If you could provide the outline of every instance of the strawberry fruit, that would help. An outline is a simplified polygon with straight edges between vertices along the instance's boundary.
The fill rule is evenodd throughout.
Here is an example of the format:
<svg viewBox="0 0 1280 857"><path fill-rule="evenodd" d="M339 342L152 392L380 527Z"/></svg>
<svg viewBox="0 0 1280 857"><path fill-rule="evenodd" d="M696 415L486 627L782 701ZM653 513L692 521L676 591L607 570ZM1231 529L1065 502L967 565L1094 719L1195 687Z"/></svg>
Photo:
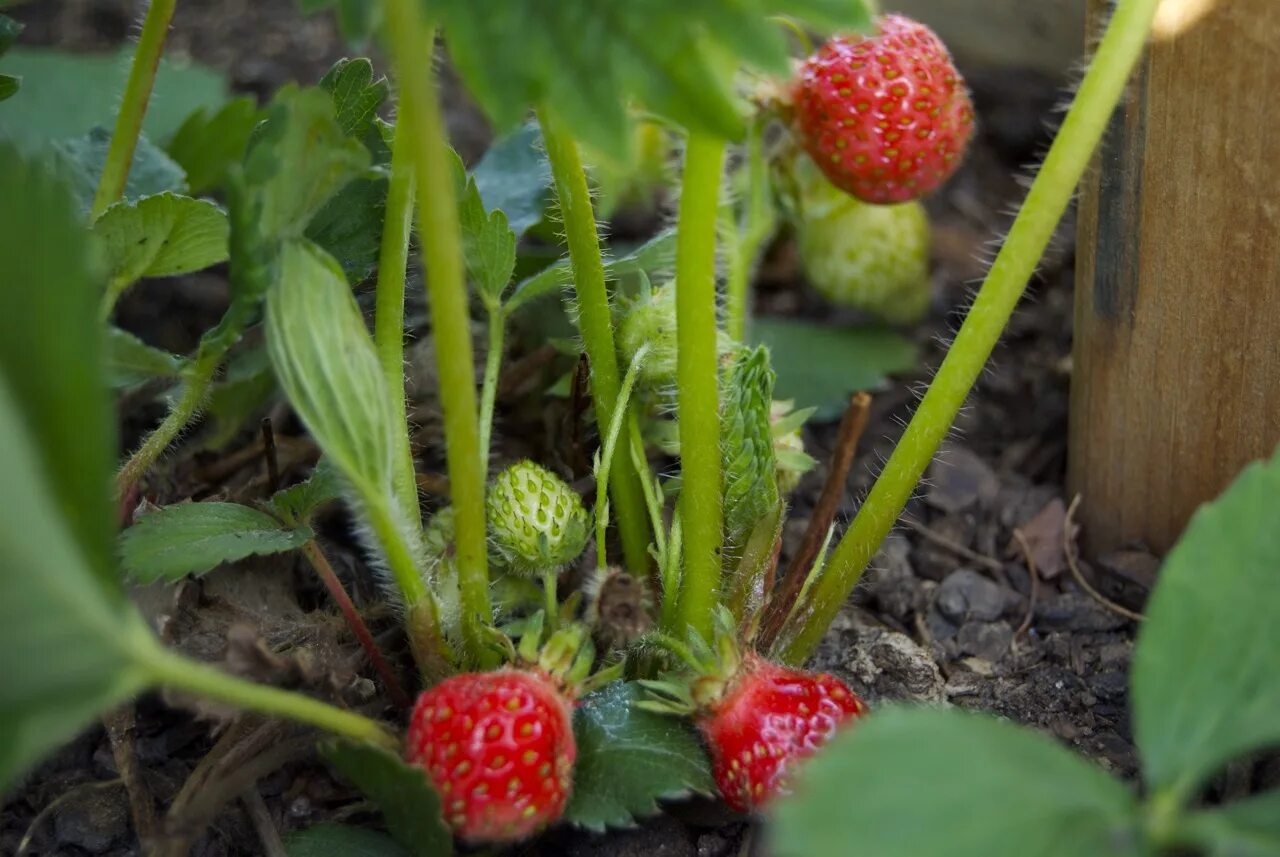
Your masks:
<svg viewBox="0 0 1280 857"><path fill-rule="evenodd" d="M725 801L735 810L748 813L788 790L788 777L796 762L813 754L844 725L867 712L867 706L834 675L787 669L749 654L731 681L696 720L711 752L714 778Z"/></svg>
<svg viewBox="0 0 1280 857"><path fill-rule="evenodd" d="M572 728L572 705L552 679L536 670L506 669L493 672L455 675L421 694L412 714L407 739L407 759L424 769L439 795L445 821L457 836L472 843L514 842L536 833L560 817L570 796L576 749Z"/></svg>
<svg viewBox="0 0 1280 857"><path fill-rule="evenodd" d="M974 118L971 100L944 44L927 26L899 15L887 15L878 20L878 33L873 36L835 36L803 63L790 88L792 124L802 145L835 186L865 202L883 204L907 202L932 192L957 169L973 132Z"/></svg>

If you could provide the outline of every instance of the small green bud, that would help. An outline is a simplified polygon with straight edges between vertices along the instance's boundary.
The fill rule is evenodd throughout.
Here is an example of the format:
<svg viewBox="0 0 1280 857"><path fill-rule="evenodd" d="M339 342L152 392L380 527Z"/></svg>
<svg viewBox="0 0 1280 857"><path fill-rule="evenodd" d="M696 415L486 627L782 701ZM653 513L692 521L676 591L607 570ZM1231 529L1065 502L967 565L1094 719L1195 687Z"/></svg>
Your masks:
<svg viewBox="0 0 1280 857"><path fill-rule="evenodd" d="M654 289L648 297L640 300L628 308L620 321L618 339L624 367L629 365L636 352L647 342L650 349L638 373L640 383L651 389L675 388L677 372L676 283L671 281ZM732 339L722 330L717 330L718 351L722 356L731 353L734 347Z"/></svg>
<svg viewBox="0 0 1280 857"><path fill-rule="evenodd" d="M795 159L795 198L792 211L802 269L814 289L834 304L865 312L892 323L901 324L917 322L927 311L931 293L929 273L930 228L927 213L918 201L892 205L874 205L861 202L830 184L808 158L802 156Z"/></svg>
<svg viewBox="0 0 1280 857"><path fill-rule="evenodd" d="M739 544L756 524L778 501L775 460L770 418L775 374L771 367L767 348L760 346L754 348L743 348L725 374L723 382L721 440L723 463L725 533L730 547Z"/></svg>
<svg viewBox="0 0 1280 857"><path fill-rule="evenodd" d="M486 501L488 526L497 560L514 573L526 575L541 574L567 564L582 554L589 532L589 516L578 494L553 473L529 461L522 461L503 470L491 484Z"/></svg>

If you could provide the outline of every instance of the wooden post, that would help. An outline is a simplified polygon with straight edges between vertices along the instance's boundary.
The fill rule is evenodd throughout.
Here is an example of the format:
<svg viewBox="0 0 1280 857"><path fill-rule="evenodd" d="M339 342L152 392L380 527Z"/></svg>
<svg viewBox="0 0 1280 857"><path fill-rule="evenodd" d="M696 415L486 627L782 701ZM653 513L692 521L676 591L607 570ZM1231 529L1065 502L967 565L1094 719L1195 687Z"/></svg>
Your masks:
<svg viewBox="0 0 1280 857"><path fill-rule="evenodd" d="M1070 490L1083 494L1081 517L1089 549L1103 552L1130 540L1141 540L1160 553L1172 546L1195 507L1217 495L1248 461L1269 455L1280 441L1280 100L1280 0L1166 0L1164 23L1193 22L1179 33L1159 32L1135 78L1128 103L1118 111L1094 175L1083 187L1079 211L1069 469ZM1107 0L1089 0L1094 24Z"/></svg>

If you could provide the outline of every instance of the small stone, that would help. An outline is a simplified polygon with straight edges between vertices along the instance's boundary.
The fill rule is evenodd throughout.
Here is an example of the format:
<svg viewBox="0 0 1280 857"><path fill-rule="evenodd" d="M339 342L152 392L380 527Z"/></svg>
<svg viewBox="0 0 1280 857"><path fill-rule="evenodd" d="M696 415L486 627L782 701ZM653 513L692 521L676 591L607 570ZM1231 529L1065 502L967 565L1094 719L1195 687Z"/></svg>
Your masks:
<svg viewBox="0 0 1280 857"><path fill-rule="evenodd" d="M965 447L948 444L933 463L929 471L929 488L925 495L926 503L947 513L961 512L977 504L988 505L997 495L1000 488L999 479L989 465L975 453Z"/></svg>
<svg viewBox="0 0 1280 857"><path fill-rule="evenodd" d="M79 847L92 854L102 854L127 835L129 828L129 812L126 793L122 787L83 789L62 804L54 813L54 831L58 844Z"/></svg>
<svg viewBox="0 0 1280 857"><path fill-rule="evenodd" d="M1089 684L1093 693L1101 699L1114 701L1124 698L1128 690L1128 679L1125 674L1118 672L1102 672L1089 677Z"/></svg>
<svg viewBox="0 0 1280 857"><path fill-rule="evenodd" d="M1009 609L1011 598L1016 601L1014 594L1005 590L987 578L970 569L959 569L951 574L943 581L936 594L936 603L940 612L953 622L960 623L970 620L993 621L1001 617Z"/></svg>
<svg viewBox="0 0 1280 857"><path fill-rule="evenodd" d="M961 627L956 638L956 645L961 653L972 655L989 662L996 662L1009 652L1013 637L1013 631L1007 622L975 622L971 621Z"/></svg>

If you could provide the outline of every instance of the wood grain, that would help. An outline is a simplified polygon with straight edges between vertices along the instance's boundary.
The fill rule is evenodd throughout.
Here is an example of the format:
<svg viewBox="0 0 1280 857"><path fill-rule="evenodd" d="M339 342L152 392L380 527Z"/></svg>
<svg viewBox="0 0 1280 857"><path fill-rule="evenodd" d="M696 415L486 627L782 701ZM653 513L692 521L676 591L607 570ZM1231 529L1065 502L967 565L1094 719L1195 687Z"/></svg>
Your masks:
<svg viewBox="0 0 1280 857"><path fill-rule="evenodd" d="M1106 551L1128 540L1142 540L1158 552L1169 549L1197 505L1216 496L1249 461L1269 455L1280 442L1280 99L1280 3L1275 0L1223 0L1190 30L1155 43L1131 85L1131 99L1118 111L1095 170L1083 187L1079 211L1069 469L1070 490L1083 494L1081 517L1089 550ZM1095 22L1106 2L1089 0Z"/></svg>

